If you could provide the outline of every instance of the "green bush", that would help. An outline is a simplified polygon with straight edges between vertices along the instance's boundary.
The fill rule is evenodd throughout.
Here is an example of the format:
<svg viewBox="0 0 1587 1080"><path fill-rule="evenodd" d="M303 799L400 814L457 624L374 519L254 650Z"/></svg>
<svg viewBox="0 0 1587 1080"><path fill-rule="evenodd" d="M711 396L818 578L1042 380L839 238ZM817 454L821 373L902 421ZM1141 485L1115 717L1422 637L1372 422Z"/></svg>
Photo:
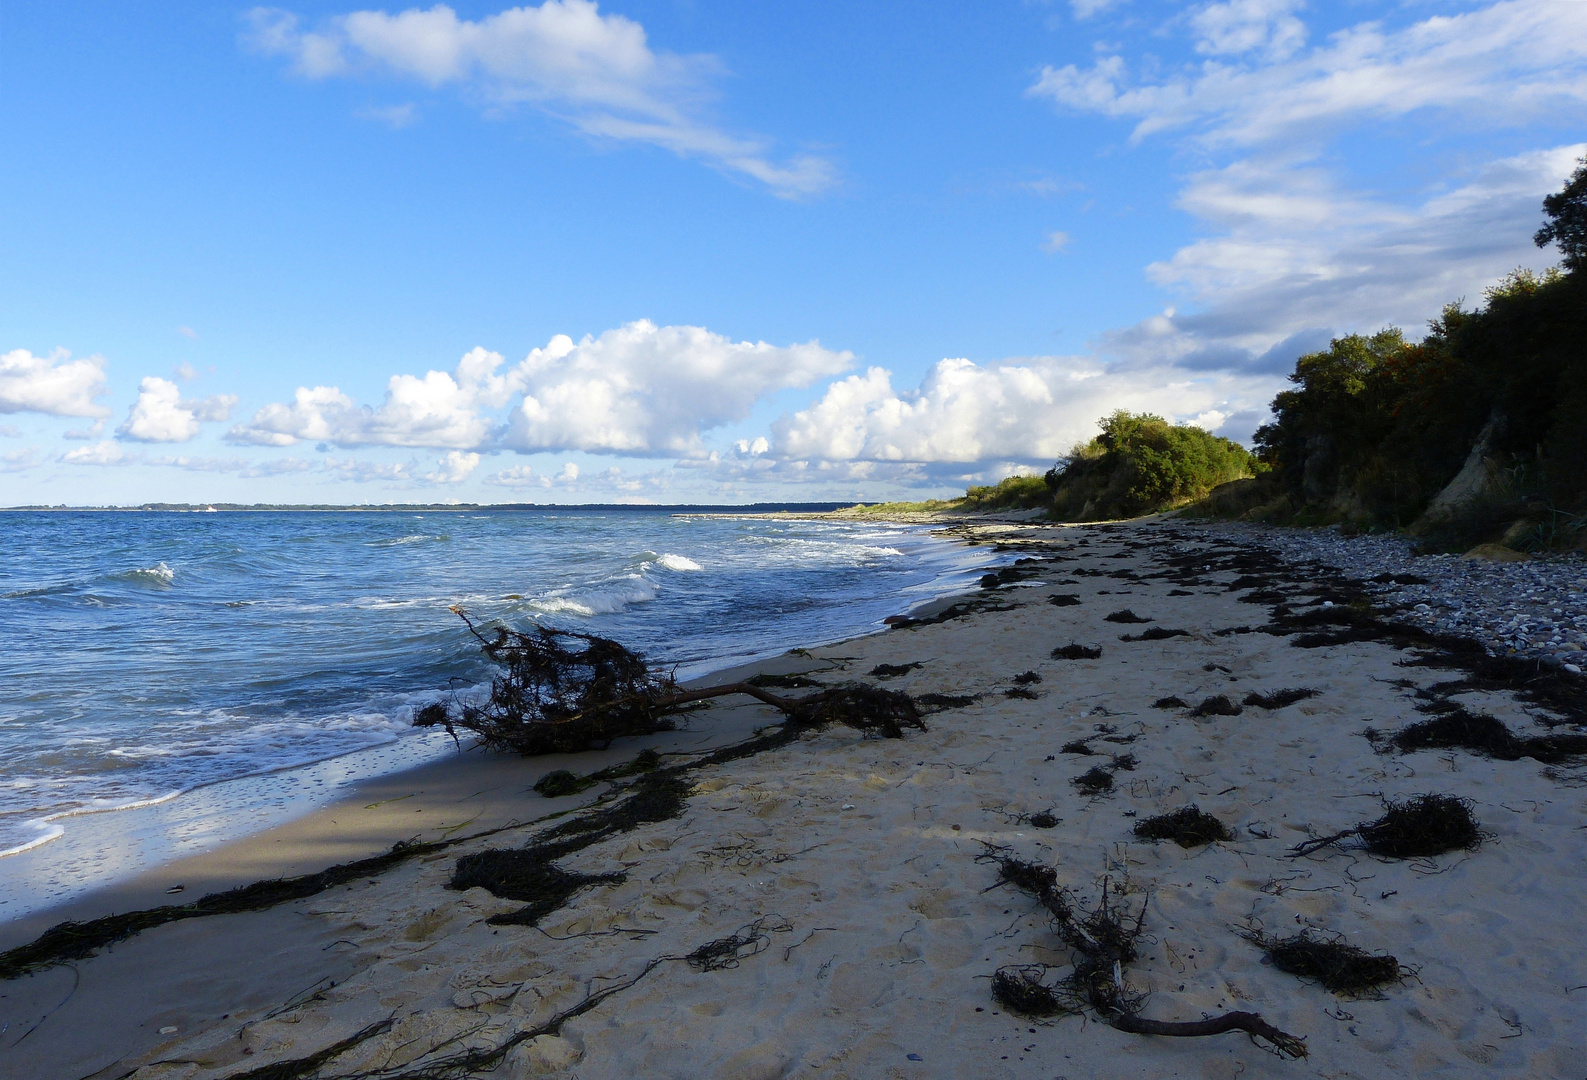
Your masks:
<svg viewBox="0 0 1587 1080"><path fill-rule="evenodd" d="M1051 494L1043 476L1011 476L994 485L969 487L961 505L962 509L983 510L1036 508L1048 506L1051 501Z"/></svg>
<svg viewBox="0 0 1587 1080"><path fill-rule="evenodd" d="M1170 425L1163 417L1120 410L1098 422L1102 433L1088 443L1078 446L1043 478L1053 494L1054 516L1062 520L1097 520L1131 517L1175 507L1203 498L1220 485L1255 476L1262 468L1252 454L1236 443L1189 425Z"/></svg>

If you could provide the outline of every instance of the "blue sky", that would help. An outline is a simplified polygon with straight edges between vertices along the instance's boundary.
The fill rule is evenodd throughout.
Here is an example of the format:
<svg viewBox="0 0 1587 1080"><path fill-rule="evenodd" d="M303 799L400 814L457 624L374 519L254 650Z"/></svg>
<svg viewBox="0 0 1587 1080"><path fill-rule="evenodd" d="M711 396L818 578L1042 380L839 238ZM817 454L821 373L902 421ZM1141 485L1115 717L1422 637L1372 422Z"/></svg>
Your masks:
<svg viewBox="0 0 1587 1080"><path fill-rule="evenodd" d="M1474 301L1509 269L1556 261L1530 244L1543 194L1558 189L1580 155L1587 87L1587 4L1561 0L1378 3L1287 0L980 0L962 3L749 5L708 0L557 0L516 9L481 2L401 10L319 2L275 7L62 3L5 6L0 32L0 503L771 501L932 496L1050 463L1113 408L1147 409L1247 439L1296 356L1341 333L1398 324L1414 334L1450 299Z"/></svg>

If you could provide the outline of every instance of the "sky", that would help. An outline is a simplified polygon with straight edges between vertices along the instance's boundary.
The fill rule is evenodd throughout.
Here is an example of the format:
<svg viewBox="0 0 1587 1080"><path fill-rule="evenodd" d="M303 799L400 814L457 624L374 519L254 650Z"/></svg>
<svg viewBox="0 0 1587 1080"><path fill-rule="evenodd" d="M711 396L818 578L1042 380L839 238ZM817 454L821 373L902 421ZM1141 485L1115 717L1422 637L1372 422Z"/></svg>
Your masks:
<svg viewBox="0 0 1587 1080"><path fill-rule="evenodd" d="M1416 338L1450 301L1473 306L1510 270L1555 265L1559 252L1533 246L1542 204L1587 152L1587 3L1580 0L989 0L767 4L706 0L559 0L510 9L490 2L403 8L305 0L274 8L171 0L157 5L63 1L0 5L0 504L583 502L732 503L935 497L1050 466L1116 408L1151 412L1246 442L1298 357L1339 335L1397 325Z"/></svg>

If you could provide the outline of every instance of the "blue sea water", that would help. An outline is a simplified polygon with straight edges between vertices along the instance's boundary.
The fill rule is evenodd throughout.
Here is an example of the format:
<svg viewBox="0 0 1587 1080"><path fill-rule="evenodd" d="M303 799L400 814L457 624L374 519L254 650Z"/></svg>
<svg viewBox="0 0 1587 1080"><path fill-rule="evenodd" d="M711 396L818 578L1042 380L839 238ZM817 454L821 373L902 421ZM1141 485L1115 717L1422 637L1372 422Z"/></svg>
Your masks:
<svg viewBox="0 0 1587 1080"><path fill-rule="evenodd" d="M613 636L686 677L756 656L867 632L911 604L967 587L989 557L911 526L636 510L543 509L445 512L13 512L0 514L0 850L36 867L85 815L187 800L183 839L159 849L166 857L212 846L247 830L249 803L270 800L317 768L315 784L334 786L445 751L444 736L412 728L411 714L425 703L487 683L490 670L451 605L519 628L538 622ZM139 858L104 859L52 880L52 898L138 867ZM35 906L18 885L0 911ZM231 798L198 797L220 786Z"/></svg>

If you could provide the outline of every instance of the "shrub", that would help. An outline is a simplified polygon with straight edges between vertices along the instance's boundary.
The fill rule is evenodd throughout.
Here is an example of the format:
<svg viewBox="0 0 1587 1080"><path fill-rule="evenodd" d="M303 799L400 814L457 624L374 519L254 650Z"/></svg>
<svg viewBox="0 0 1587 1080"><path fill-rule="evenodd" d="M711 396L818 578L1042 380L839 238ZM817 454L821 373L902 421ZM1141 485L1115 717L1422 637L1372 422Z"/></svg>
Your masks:
<svg viewBox="0 0 1587 1080"><path fill-rule="evenodd" d="M1160 416L1117 411L1099 422L1101 434L1077 448L1044 476L1053 494L1055 516L1062 520L1097 520L1136 516L1178 506L1202 498L1222 484L1256 475L1261 467L1253 455L1238 444L1189 425L1171 425Z"/></svg>

